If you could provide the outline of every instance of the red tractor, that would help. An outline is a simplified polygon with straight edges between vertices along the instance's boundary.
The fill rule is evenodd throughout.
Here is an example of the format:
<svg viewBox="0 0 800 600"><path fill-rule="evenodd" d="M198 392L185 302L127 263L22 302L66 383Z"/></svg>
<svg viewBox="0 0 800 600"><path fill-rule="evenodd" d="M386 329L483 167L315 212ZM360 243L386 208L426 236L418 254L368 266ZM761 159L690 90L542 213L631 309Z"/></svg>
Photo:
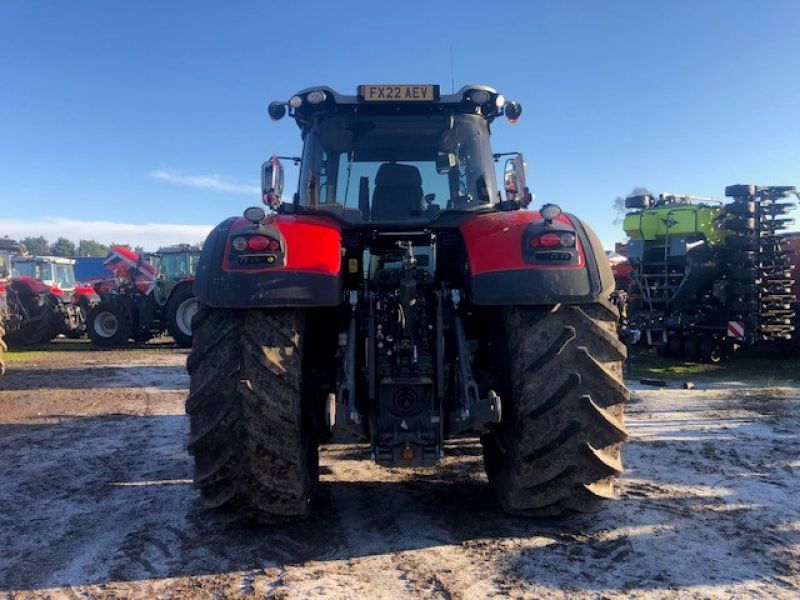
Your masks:
<svg viewBox="0 0 800 600"><path fill-rule="evenodd" d="M262 166L262 196L274 215L254 206L216 226L205 242L194 285L200 308L193 322L194 342L187 365L192 381L186 409L190 417L189 450L195 461L194 478L206 507L222 516L273 522L307 517L318 476L318 444L334 427L354 434L369 443L373 460L389 468L434 465L449 450L448 439L468 433L480 434L488 480L504 509L511 514L537 516L590 511L615 494L615 480L622 470L619 447L625 436L623 405L629 395L621 376L627 349L616 336L618 312L609 300L615 283L600 241L582 221L551 203L532 211L522 156L515 152L505 163L503 199L496 186L495 161L506 154L492 154L489 125L502 114L514 123L522 108L487 86L472 85L445 96L436 85L365 85L354 95L342 95L325 86L303 90L286 102L271 103L268 114L276 120L290 112L304 140L298 189L291 203L280 203L284 174L278 156Z"/></svg>
<svg viewBox="0 0 800 600"><path fill-rule="evenodd" d="M75 338L82 336L85 332L85 315L99 299L92 288L76 284L73 270L74 260L60 257L28 255L24 246L6 238L0 241L0 251L3 257L2 275L5 300L5 339L8 345L20 347L45 343L60 334Z"/></svg>
<svg viewBox="0 0 800 600"><path fill-rule="evenodd" d="M60 334L76 340L86 334L86 316L93 306L99 302L99 297L91 286L86 286L76 283L74 271L74 259L52 256L31 256L17 253L12 259L14 278L11 286L17 291L21 303L34 318L38 312L40 319L33 318L16 332L8 332L9 342L13 345L30 345L47 342ZM48 295L46 303L36 306L30 300L43 292L42 284Z"/></svg>
<svg viewBox="0 0 800 600"><path fill-rule="evenodd" d="M103 299L88 316L89 337L96 345L107 347L127 345L131 340L142 342L167 331L181 347L189 347L192 343L191 321L198 307L192 288L193 280L200 254L200 248L182 244L161 249L149 257L139 254L121 246L114 246L104 265L114 273L114 279L98 281L95 287Z"/></svg>

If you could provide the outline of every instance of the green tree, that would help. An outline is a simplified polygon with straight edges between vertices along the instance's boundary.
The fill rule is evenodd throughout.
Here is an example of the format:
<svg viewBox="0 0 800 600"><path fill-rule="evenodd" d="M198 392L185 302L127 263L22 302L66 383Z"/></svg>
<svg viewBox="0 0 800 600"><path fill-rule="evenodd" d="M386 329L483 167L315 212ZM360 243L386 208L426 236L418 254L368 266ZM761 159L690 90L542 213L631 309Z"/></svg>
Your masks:
<svg viewBox="0 0 800 600"><path fill-rule="evenodd" d="M28 252L34 255L48 255L50 251L49 246L49 242L44 237L41 236L37 237L28 237L20 241L27 248Z"/></svg>
<svg viewBox="0 0 800 600"><path fill-rule="evenodd" d="M628 194L625 197L621 196L616 197L613 202L613 208L615 216L613 223L615 225L621 224L626 213L625 202L625 198L632 196L648 194L653 194L648 188L641 186L637 186Z"/></svg>
<svg viewBox="0 0 800 600"><path fill-rule="evenodd" d="M50 247L50 253L55 256L68 257L76 255L77 250L75 244L71 241L60 236Z"/></svg>
<svg viewBox="0 0 800 600"><path fill-rule="evenodd" d="M77 256L86 257L104 257L108 255L109 250L108 246L102 244L94 240L80 240L77 249Z"/></svg>

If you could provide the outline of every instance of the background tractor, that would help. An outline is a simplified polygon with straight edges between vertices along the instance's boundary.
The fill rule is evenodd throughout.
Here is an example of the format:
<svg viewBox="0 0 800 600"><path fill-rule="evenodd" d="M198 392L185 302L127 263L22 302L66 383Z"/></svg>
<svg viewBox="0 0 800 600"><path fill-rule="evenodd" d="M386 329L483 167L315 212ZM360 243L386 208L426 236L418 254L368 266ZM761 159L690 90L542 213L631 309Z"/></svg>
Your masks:
<svg viewBox="0 0 800 600"><path fill-rule="evenodd" d="M114 273L114 281L100 281L95 287L103 300L89 313L88 328L90 339L97 345L106 347L126 345L132 340L142 342L167 332L173 337L178 345L188 348L192 343L191 319L197 311L197 304L192 288L193 280L200 254L199 248L185 244L162 248L150 256L140 255L122 246L114 246L104 265Z"/></svg>
<svg viewBox="0 0 800 600"><path fill-rule="evenodd" d="M23 327L18 333L10 334L17 344L34 344L48 341L61 334L74 339L82 337L86 332L86 315L100 299L91 286L77 285L74 271L75 259L52 256L32 256L24 254L16 254L12 259L14 277L14 287L20 290L24 287L31 287L33 280L43 283L49 293L48 302L42 306L44 311L40 322L31 328ZM36 295L31 288L31 296Z"/></svg>
<svg viewBox="0 0 800 600"><path fill-rule="evenodd" d="M4 299L0 297L0 306L4 312L5 341L8 345L21 347L45 343L60 334L78 338L85 332L85 314L98 299L93 289L75 284L71 260L58 257L28 255L24 246L6 238L0 240L0 258L2 262L0 278Z"/></svg>
<svg viewBox="0 0 800 600"><path fill-rule="evenodd" d="M282 204L283 170L278 156L262 165L262 199L276 214L254 207L217 225L205 242L194 284L201 307L194 320L194 343L187 363L192 385L186 405L192 427L188 447L195 460L195 481L206 507L223 516L270 522L307 517L318 474L318 443L334 427L368 441L374 461L389 468L434 465L447 451L447 439L469 433L480 435L488 479L505 511L521 515L553 515L592 510L614 495L615 480L622 470L619 445L624 438L623 404L629 396L621 378L626 349L616 336L617 310L609 301L615 283L600 241L582 221L552 204L530 211L523 156L509 152L503 176L505 199L496 188L495 159L490 144L490 124L502 114L515 123L522 108L486 86L472 85L445 96L436 85L365 85L350 97L326 87L307 89L268 108L273 120L291 114L304 140L298 188L292 202Z"/></svg>
<svg viewBox="0 0 800 600"><path fill-rule="evenodd" d="M795 326L793 279L790 254L783 240L782 230L794 221L786 216L793 205L788 198L797 193L794 187L735 185L726 187L725 194L734 200L727 203L709 198L663 194L657 199L649 195L626 198L627 213L623 226L628 236L627 255L633 270L630 282L629 319L632 330L648 344L655 346L661 355L693 360L718 361L724 355L744 346L772 344L791 339Z"/></svg>

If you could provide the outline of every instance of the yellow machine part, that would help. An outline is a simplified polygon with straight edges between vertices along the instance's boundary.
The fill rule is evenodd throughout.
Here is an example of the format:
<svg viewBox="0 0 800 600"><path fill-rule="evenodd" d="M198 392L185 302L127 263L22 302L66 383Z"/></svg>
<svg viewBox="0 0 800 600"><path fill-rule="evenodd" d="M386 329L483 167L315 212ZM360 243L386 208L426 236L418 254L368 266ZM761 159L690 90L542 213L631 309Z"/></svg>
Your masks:
<svg viewBox="0 0 800 600"><path fill-rule="evenodd" d="M703 205L672 204L648 209L643 211L626 215L623 222L623 228L626 234L632 239L650 241L669 236L678 236L682 237L703 234L711 245L723 244L726 233L723 228L723 222L717 218L725 211L722 207L714 207Z"/></svg>

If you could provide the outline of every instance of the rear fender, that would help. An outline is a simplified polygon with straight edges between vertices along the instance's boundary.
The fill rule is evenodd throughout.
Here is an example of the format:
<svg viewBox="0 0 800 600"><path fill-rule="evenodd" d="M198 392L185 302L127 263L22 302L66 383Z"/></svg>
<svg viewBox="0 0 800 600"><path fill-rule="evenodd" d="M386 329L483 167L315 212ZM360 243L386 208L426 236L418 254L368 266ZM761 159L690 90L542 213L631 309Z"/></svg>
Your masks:
<svg viewBox="0 0 800 600"><path fill-rule="evenodd" d="M39 280L28 276L21 276L13 278L11 285L18 294L27 295L48 295L50 292L49 288Z"/></svg>
<svg viewBox="0 0 800 600"><path fill-rule="evenodd" d="M77 305L88 311L93 306L100 302L100 296L92 286L79 286L75 288L72 297L73 304Z"/></svg>
<svg viewBox="0 0 800 600"><path fill-rule="evenodd" d="M260 223L255 224L243 218L231 218L218 225L209 235L203 247L194 282L194 293L204 305L221 308L297 307L306 306L334 306L342 303L341 264L342 257L341 228L335 221L324 217L301 215L270 215ZM277 247L256 251L237 251L231 243L236 238L249 239L254 236L263 236L278 243Z"/></svg>
<svg viewBox="0 0 800 600"><path fill-rule="evenodd" d="M593 231L573 215L562 214L549 226L537 211L523 210L476 215L462 222L460 229L467 255L467 290L472 303L479 305L549 305L559 303L583 304L607 299L614 290L614 278L601 243ZM528 243L531 237L551 230L555 233L573 231L577 239L573 258L567 261L536 261Z"/></svg>

